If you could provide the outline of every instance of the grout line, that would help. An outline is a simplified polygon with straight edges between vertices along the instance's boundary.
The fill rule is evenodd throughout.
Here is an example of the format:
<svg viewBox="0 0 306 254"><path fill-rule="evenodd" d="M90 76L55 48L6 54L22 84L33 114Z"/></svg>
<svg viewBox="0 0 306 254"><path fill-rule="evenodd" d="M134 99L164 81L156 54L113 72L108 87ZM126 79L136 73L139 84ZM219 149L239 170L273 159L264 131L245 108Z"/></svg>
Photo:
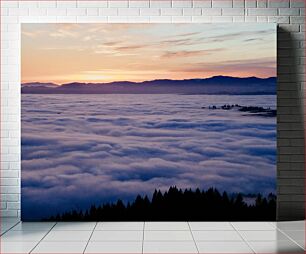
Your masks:
<svg viewBox="0 0 306 254"><path fill-rule="evenodd" d="M139 230L133 229L134 230L124 229L114 229L110 230L95 230L99 232L100 232L104 231L102 232L115 232L119 231L124 232L134 232L134 231L136 232L143 231L143 229ZM77 230L80 231L89 231L87 230ZM66 230L60 230L63 231L68 231ZM161 231L159 230L154 230L157 231ZM152 231L151 229L150 231Z"/></svg>
<svg viewBox="0 0 306 254"><path fill-rule="evenodd" d="M90 241L90 239L91 239L94 232L97 226L98 222L97 221L94 227L88 240L84 249L83 254L84 254Z"/></svg>
<svg viewBox="0 0 306 254"><path fill-rule="evenodd" d="M300 247L304 250L305 250L305 247L302 246L298 243L292 238L288 235L285 233L286 232L278 228L275 229L277 230L285 235L287 238Z"/></svg>
<svg viewBox="0 0 306 254"><path fill-rule="evenodd" d="M143 232L142 245L142 249L141 253L143 254L144 252L144 241L145 227L145 222L144 220L143 228Z"/></svg>
<svg viewBox="0 0 306 254"><path fill-rule="evenodd" d="M277 224L273 224L273 222L269 222L269 224L273 227L275 228L273 229L277 229L277 225L276 227ZM276 221L276 223L277 223L277 222Z"/></svg>
<svg viewBox="0 0 306 254"><path fill-rule="evenodd" d="M50 233L52 229L56 226L57 222L55 222L55 223L50 229L37 243L29 252L29 254L33 252L34 250L45 237Z"/></svg>
<svg viewBox="0 0 306 254"><path fill-rule="evenodd" d="M150 229L145 231L176 231L174 232L179 231L188 231L188 232L191 230L185 230L187 229L182 230L170 229ZM129 230L132 231L140 231L138 230ZM193 230L196 231L204 231L202 230ZM208 230L211 231L219 231L217 230Z"/></svg>
<svg viewBox="0 0 306 254"><path fill-rule="evenodd" d="M196 247L197 253L200 253L196 242L192 231L190 225L188 221L187 222L188 226L193 240Z"/></svg>
<svg viewBox="0 0 306 254"><path fill-rule="evenodd" d="M14 224L9 228L2 233L1 233L0 237L1 236L3 235L12 229L20 223L22 221L18 221L16 224Z"/></svg>
<svg viewBox="0 0 306 254"><path fill-rule="evenodd" d="M242 239L253 252L254 253L256 253L252 246L250 245L246 239L244 239L244 237L240 234L239 230L236 229L232 223L231 221L230 223L231 225L234 229L239 235Z"/></svg>

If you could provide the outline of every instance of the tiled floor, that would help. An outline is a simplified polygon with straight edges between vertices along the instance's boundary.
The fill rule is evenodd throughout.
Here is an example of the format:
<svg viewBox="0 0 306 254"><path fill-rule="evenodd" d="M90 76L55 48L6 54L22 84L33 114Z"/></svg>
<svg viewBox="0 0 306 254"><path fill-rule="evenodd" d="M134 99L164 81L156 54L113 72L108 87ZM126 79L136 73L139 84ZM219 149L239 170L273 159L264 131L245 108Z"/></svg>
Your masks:
<svg viewBox="0 0 306 254"><path fill-rule="evenodd" d="M120 253L224 253L305 253L305 221L279 222L99 222L51 223L47 222L41 223L25 223L19 222L15 219L2 219L1 226L1 253Z"/></svg>

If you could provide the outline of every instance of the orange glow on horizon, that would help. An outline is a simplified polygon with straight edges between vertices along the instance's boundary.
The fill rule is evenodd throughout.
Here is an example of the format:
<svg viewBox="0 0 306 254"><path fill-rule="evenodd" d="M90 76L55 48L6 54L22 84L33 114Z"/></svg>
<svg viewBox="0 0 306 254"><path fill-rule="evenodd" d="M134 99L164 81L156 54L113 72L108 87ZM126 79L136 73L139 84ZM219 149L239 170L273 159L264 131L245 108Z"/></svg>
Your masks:
<svg viewBox="0 0 306 254"><path fill-rule="evenodd" d="M254 76L264 78L276 76L276 32L274 24L239 25L211 24L22 24L21 83L34 82L49 82L60 84L74 82L99 83L107 83L115 81L126 81L139 82L158 79L174 79L179 80L197 78L205 78L221 75L225 76L244 77Z"/></svg>

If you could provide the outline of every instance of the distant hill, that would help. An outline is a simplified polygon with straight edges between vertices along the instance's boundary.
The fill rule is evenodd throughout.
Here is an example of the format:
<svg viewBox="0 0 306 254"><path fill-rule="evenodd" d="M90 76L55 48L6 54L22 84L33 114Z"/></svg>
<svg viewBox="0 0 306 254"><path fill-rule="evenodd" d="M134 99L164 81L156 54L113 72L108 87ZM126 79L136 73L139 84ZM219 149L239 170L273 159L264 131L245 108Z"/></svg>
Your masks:
<svg viewBox="0 0 306 254"><path fill-rule="evenodd" d="M58 85L53 83L47 83L35 82L32 82L28 83L23 83L21 84L22 88L27 87L27 88L29 87L34 88L34 87L36 88L38 87L42 88L40 87L49 88L53 88L58 87Z"/></svg>
<svg viewBox="0 0 306 254"><path fill-rule="evenodd" d="M265 78L249 77L243 78L224 76L213 76L215 77L200 79L191 79L179 80L163 79L140 82L136 82L122 81L106 83L82 83L76 82L59 85L51 83L29 83L33 85L22 84L22 93L39 94L174 94L222 94L235 95L276 94L276 77Z"/></svg>

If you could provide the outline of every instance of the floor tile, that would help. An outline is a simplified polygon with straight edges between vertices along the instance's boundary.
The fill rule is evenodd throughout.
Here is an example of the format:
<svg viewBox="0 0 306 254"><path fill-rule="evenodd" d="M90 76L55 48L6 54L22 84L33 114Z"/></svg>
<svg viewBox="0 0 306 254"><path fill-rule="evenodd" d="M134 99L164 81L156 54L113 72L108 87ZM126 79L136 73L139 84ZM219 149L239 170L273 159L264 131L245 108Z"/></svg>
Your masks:
<svg viewBox="0 0 306 254"><path fill-rule="evenodd" d="M292 230L288 231L282 231L285 235L289 236L292 240L298 243L301 247L305 248L305 232L304 230L300 231L302 230Z"/></svg>
<svg viewBox="0 0 306 254"><path fill-rule="evenodd" d="M277 230L273 230L275 231L239 231L239 232L243 238L247 241L276 241L289 240L285 235Z"/></svg>
<svg viewBox="0 0 306 254"><path fill-rule="evenodd" d="M21 222L16 225L16 226L11 229L14 231L47 231L51 229L55 224L54 222Z"/></svg>
<svg viewBox="0 0 306 254"><path fill-rule="evenodd" d="M267 222L233 222L231 223L236 230L258 230L262 231L267 230L275 230L275 228L271 223Z"/></svg>
<svg viewBox="0 0 306 254"><path fill-rule="evenodd" d="M1 228L0 233L0 235L2 235L9 230L7 229L9 228Z"/></svg>
<svg viewBox="0 0 306 254"><path fill-rule="evenodd" d="M168 231L162 230L164 231L145 231L144 234L144 240L147 241L193 241L192 235L190 231Z"/></svg>
<svg viewBox="0 0 306 254"><path fill-rule="evenodd" d="M282 232L287 235L294 240L299 240L304 239L305 241L305 231L299 230L283 230Z"/></svg>
<svg viewBox="0 0 306 254"><path fill-rule="evenodd" d="M197 246L199 250L200 253L245 253L245 254L249 253L253 253L252 249L244 242L242 241L240 242L197 242Z"/></svg>
<svg viewBox="0 0 306 254"><path fill-rule="evenodd" d="M72 231L74 230L79 231L83 230L88 231L93 230L96 224L96 222L58 222L54 227L52 230L53 231Z"/></svg>
<svg viewBox="0 0 306 254"><path fill-rule="evenodd" d="M290 241L278 241L252 242L253 241L249 242L250 246L254 249L256 253L284 253L289 254L300 253L304 253L304 250L292 242Z"/></svg>
<svg viewBox="0 0 306 254"><path fill-rule="evenodd" d="M11 230L2 236L1 237L1 241L4 242L30 242L39 241L45 236L47 232L35 231L11 231Z"/></svg>
<svg viewBox="0 0 306 254"><path fill-rule="evenodd" d="M192 231L193 236L196 242L197 241L244 241L236 231Z"/></svg>
<svg viewBox="0 0 306 254"><path fill-rule="evenodd" d="M296 240L295 242L302 248L305 250L306 250L305 241L306 240Z"/></svg>
<svg viewBox="0 0 306 254"><path fill-rule="evenodd" d="M0 234L2 234L9 230L15 226L19 224L19 222L15 220L14 222L2 222L0 226L1 232Z"/></svg>
<svg viewBox="0 0 306 254"><path fill-rule="evenodd" d="M1 226L0 234L2 235L3 234L8 231L13 227L11 226L3 226L5 227Z"/></svg>
<svg viewBox="0 0 306 254"><path fill-rule="evenodd" d="M72 253L76 254L79 253L83 253L87 243L85 242L40 242L37 247L36 247L32 253L49 253L47 254L53 253L51 254L58 253Z"/></svg>
<svg viewBox="0 0 306 254"><path fill-rule="evenodd" d="M149 254L156 253L189 253L187 254L197 253L197 251L195 243L190 241L190 242L184 241L186 242L146 242L145 240L143 248L143 253L151 253Z"/></svg>
<svg viewBox="0 0 306 254"><path fill-rule="evenodd" d="M187 222L145 222L145 230L190 230Z"/></svg>
<svg viewBox="0 0 306 254"><path fill-rule="evenodd" d="M1 242L1 249L0 253L28 253L36 246L37 242Z"/></svg>
<svg viewBox="0 0 306 254"><path fill-rule="evenodd" d="M17 221L13 222L2 222L1 224L1 228L10 228L14 226L19 224L21 222L15 222Z"/></svg>
<svg viewBox="0 0 306 254"><path fill-rule="evenodd" d="M277 222L275 223L276 227L282 230L304 230L305 232L305 221L286 221L282 222Z"/></svg>
<svg viewBox="0 0 306 254"><path fill-rule="evenodd" d="M90 240L91 241L136 241L142 241L143 237L143 231L94 231L94 232Z"/></svg>
<svg viewBox="0 0 306 254"><path fill-rule="evenodd" d="M96 227L95 230L127 230L131 231L132 230L137 230L139 231L143 230L144 224L144 222L99 222Z"/></svg>
<svg viewBox="0 0 306 254"><path fill-rule="evenodd" d="M233 231L235 230L229 222L189 222L189 223L191 230L202 230L206 231L210 230L229 231Z"/></svg>
<svg viewBox="0 0 306 254"><path fill-rule="evenodd" d="M141 241L139 242L89 242L89 243L86 249L85 253L96 253L94 254L101 253L142 253L142 243Z"/></svg>
<svg viewBox="0 0 306 254"><path fill-rule="evenodd" d="M63 242L67 241L69 242L88 241L92 232L93 231L50 231L43 240L44 241L48 241L48 242L52 241L57 242Z"/></svg>

